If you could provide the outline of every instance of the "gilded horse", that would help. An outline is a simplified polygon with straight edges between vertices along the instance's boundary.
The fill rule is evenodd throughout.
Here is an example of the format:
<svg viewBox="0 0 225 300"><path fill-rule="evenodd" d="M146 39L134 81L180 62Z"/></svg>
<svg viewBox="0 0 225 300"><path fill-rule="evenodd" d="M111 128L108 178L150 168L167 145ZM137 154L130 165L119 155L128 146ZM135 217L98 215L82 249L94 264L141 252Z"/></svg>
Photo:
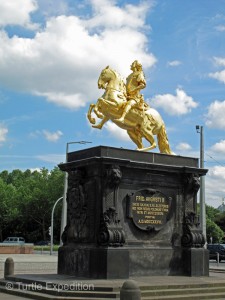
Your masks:
<svg viewBox="0 0 225 300"><path fill-rule="evenodd" d="M133 107L127 114L123 122L118 120L122 115L124 107L127 102L126 87L125 83L121 76L114 70L107 66L101 73L98 80L98 88L106 89L104 93L98 100L96 104L91 104L87 116L93 128L101 129L106 122L110 120L123 129L127 130L127 132L132 141L137 145L137 150L142 151L147 151L156 148L156 143L153 135L157 135L159 149L161 153L172 154L169 144L164 123L159 113L155 109L142 105ZM96 121L92 116L93 109L98 118L102 119L99 124L95 125ZM142 138L145 138L150 144L150 146L145 148L142 142Z"/></svg>

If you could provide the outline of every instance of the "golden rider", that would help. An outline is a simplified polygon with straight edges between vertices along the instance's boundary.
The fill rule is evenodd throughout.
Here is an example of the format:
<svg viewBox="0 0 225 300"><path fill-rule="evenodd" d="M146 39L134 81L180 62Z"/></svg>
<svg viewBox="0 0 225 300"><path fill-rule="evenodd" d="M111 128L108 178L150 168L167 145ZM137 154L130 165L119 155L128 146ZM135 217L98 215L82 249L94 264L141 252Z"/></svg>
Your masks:
<svg viewBox="0 0 225 300"><path fill-rule="evenodd" d="M124 108L124 110L122 116L117 120L123 122L126 115L132 107L136 106L137 107L141 109L145 109L143 107L148 105L144 103L143 95L140 94L140 90L145 88L146 86L146 82L141 63L139 63L136 59L131 65L131 70L133 71L127 78L126 86L127 98L127 102Z"/></svg>

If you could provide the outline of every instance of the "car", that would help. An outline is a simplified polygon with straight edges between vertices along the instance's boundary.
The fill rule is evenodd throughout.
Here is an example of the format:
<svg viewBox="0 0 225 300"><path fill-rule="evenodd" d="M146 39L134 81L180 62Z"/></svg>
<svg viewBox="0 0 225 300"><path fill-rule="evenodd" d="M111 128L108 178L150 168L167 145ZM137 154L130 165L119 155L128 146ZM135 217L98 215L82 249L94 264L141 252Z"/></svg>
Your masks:
<svg viewBox="0 0 225 300"><path fill-rule="evenodd" d="M217 260L217 256L219 253L219 261L225 260L225 244L209 244L208 243L207 248L209 251L209 259L213 259Z"/></svg>
<svg viewBox="0 0 225 300"><path fill-rule="evenodd" d="M18 244L23 244L25 243L25 239L22 237L7 237L3 242L3 243Z"/></svg>
<svg viewBox="0 0 225 300"><path fill-rule="evenodd" d="M51 242L47 241L41 240L43 241L39 241L35 243L35 245L39 246L43 246L51 244L49 243Z"/></svg>

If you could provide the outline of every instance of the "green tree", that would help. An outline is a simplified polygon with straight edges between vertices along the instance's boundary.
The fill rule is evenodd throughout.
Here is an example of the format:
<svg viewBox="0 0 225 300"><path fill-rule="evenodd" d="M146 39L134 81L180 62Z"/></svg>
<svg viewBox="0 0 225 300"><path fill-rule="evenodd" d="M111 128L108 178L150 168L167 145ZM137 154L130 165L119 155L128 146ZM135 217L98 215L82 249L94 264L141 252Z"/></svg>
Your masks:
<svg viewBox="0 0 225 300"><path fill-rule="evenodd" d="M206 213L207 217L213 221L215 221L216 217L220 215L220 211L217 209L211 206L207 205L206 206Z"/></svg>
<svg viewBox="0 0 225 300"><path fill-rule="evenodd" d="M51 211L54 204L57 199L62 196L63 192L64 178L64 173L59 170L56 166L51 172L44 168L39 171L31 172L29 169L24 172L20 170L14 170L10 173L7 171L0 172L0 238L12 235L22 234L27 241L34 242L39 239L47 239L49 238L47 234L51 219ZM59 205L56 211L56 217L60 218ZM59 220L56 220L55 224L59 224Z"/></svg>
<svg viewBox="0 0 225 300"><path fill-rule="evenodd" d="M36 235L45 240L49 239L48 234L48 229L50 225L51 219L51 214L52 208L55 202L58 198L62 196L63 192L63 182L64 174L57 168L55 168L50 172L46 169L43 168L40 172L35 171L29 178L26 183L26 189L23 189L23 193L26 193L25 197L27 201L24 201L22 208L28 217L27 222L34 228L34 222L36 225Z"/></svg>
<svg viewBox="0 0 225 300"><path fill-rule="evenodd" d="M207 241L210 243L212 239L213 244L214 243L221 243L224 237L224 233L222 228L221 227L217 222L217 219L220 218L221 214L219 210L211 206L207 205L206 206L206 223Z"/></svg>
<svg viewBox="0 0 225 300"><path fill-rule="evenodd" d="M18 214L18 210L15 204L16 194L16 190L12 184L7 184L2 180L4 179L0 178L0 240L2 240L4 231L6 231L10 223L16 218Z"/></svg>
<svg viewBox="0 0 225 300"><path fill-rule="evenodd" d="M216 216L215 221L215 222L225 233L225 212L224 212L220 213L220 214Z"/></svg>
<svg viewBox="0 0 225 300"><path fill-rule="evenodd" d="M222 242L224 237L224 233L222 229L214 222L209 218L207 216L206 220L206 224L207 240L209 242L210 242L212 237L212 243L220 243Z"/></svg>

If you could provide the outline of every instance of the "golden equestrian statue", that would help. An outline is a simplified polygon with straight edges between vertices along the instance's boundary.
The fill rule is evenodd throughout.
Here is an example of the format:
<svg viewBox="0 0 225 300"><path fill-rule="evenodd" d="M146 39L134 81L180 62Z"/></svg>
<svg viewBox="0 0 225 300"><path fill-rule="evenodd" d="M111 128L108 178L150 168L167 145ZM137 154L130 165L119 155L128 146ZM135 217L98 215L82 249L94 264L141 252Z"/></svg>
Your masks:
<svg viewBox="0 0 225 300"><path fill-rule="evenodd" d="M131 65L132 73L127 78L126 84L119 74L108 66L102 70L98 80L98 88L105 90L104 94L98 100L96 104L91 104L87 116L93 128L101 129L106 122L110 120L123 129L127 130L127 132L132 141L137 145L137 150L142 151L147 151L156 148L156 143L153 135L157 135L159 149L160 153L173 154L170 148L164 123L159 113L154 109L145 103L143 95L140 94L140 90L146 88L146 80L142 69L142 65L136 60ZM98 118L102 119L99 124L95 125L96 121L92 116L92 110ZM150 146L145 148L142 142L142 138L145 138L150 144Z"/></svg>

